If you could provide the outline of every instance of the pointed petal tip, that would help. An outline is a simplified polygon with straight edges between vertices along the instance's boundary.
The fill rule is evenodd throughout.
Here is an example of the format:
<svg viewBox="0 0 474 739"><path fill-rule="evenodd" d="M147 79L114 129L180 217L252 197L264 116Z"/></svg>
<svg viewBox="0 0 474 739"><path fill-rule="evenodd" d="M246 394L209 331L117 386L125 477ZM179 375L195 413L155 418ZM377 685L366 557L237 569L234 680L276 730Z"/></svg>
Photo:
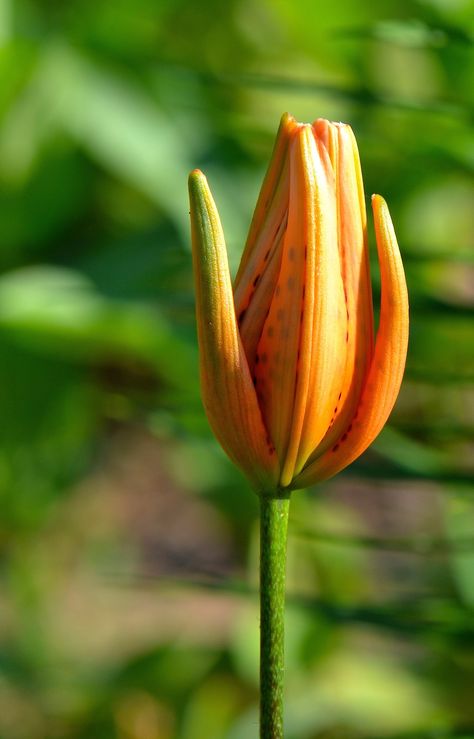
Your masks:
<svg viewBox="0 0 474 739"><path fill-rule="evenodd" d="M377 194L373 194L371 200L377 244L377 248L379 252L380 259L380 249L388 249L399 256L397 258L401 260L398 244L392 221L388 204L382 196Z"/></svg>
<svg viewBox="0 0 474 739"><path fill-rule="evenodd" d="M190 189L198 186L202 184L207 184L207 179L200 169L195 168L189 173L188 180L189 187Z"/></svg>
<svg viewBox="0 0 474 739"><path fill-rule="evenodd" d="M289 138L296 131L300 128L301 124L297 121L293 115L285 111L282 116L280 122L280 131L283 131Z"/></svg>
<svg viewBox="0 0 474 739"><path fill-rule="evenodd" d="M199 169L195 169L190 172L188 179L188 187L191 221L197 224L202 218L209 219L214 223L214 227L220 232L222 230L218 214L206 176Z"/></svg>
<svg viewBox="0 0 474 739"><path fill-rule="evenodd" d="M391 222L391 218L389 208L387 203L383 196L379 194L372 194L371 199L372 210L374 215L374 220L379 216L386 219Z"/></svg>

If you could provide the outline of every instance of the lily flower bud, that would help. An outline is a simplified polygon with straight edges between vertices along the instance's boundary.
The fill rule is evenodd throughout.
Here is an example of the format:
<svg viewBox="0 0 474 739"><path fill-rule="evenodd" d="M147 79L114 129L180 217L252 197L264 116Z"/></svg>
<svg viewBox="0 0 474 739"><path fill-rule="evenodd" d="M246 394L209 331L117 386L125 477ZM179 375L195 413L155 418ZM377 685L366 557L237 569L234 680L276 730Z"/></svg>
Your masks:
<svg viewBox="0 0 474 739"><path fill-rule="evenodd" d="M273 495L278 491L303 487L331 477L355 459L371 444L386 422L397 397L404 370L408 340L408 298L402 262L387 205L378 194L372 200L382 290L379 324L375 343L364 192L357 145L350 126L320 119L311 125L298 123L286 113L282 119L270 164L259 197L236 279L232 289L224 237L219 216L204 175L197 169L190 174L189 183L197 319L203 401L213 431L228 455L243 470L259 493Z"/></svg>

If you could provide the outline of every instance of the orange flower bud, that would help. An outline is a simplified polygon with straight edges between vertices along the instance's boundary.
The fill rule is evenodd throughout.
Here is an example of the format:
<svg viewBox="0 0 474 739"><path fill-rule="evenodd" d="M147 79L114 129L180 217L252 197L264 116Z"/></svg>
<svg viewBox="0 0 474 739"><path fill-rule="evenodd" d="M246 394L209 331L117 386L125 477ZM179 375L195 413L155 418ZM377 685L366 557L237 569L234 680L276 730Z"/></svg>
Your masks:
<svg viewBox="0 0 474 739"><path fill-rule="evenodd" d="M389 415L397 397L404 370L408 339L408 301L404 272L388 208L380 195L372 199L382 287L380 322L374 347L372 296L368 257L365 204L358 149L350 126L318 119L313 125L298 123L286 113L282 119L271 162L259 197L233 290L230 279L224 238L218 213L203 173L193 170L189 182L197 317L203 400L213 431L232 460L245 472L256 489L263 494L274 494L276 490L300 488L332 476L358 457L378 435Z"/></svg>

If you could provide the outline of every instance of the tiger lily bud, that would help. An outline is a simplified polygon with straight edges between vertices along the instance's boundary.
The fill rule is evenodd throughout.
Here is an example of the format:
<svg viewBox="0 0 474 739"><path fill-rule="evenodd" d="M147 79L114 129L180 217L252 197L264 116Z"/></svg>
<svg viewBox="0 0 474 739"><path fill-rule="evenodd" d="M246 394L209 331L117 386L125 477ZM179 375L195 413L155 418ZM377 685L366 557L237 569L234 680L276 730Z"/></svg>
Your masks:
<svg viewBox="0 0 474 739"><path fill-rule="evenodd" d="M379 195L373 195L372 202L381 279L380 319L375 343L364 194L357 145L350 126L320 119L312 124L301 124L286 113L282 119L270 164L257 203L238 273L232 289L223 231L205 176L197 169L190 174L189 183L197 319L203 401L212 429L226 452L262 494L300 488L331 477L358 457L373 441L386 422L397 397L404 370L408 340L408 298L402 262L387 205Z"/></svg>

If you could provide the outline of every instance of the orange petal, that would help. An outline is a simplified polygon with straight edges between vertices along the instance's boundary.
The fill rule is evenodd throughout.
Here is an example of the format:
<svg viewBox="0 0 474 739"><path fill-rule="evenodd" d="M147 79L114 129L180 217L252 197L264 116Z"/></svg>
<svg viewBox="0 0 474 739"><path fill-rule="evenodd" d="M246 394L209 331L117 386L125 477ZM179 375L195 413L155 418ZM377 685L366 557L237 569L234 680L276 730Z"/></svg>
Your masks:
<svg viewBox="0 0 474 739"><path fill-rule="evenodd" d="M338 214L338 238L347 317L346 352L346 364L340 378L340 388L329 429L322 441L308 460L313 461L335 444L349 424L357 408L373 355L373 312L367 238L367 223L362 176L357 145L350 126L331 123L320 118L312 125L316 138L324 143L329 154L336 177L336 195Z"/></svg>
<svg viewBox="0 0 474 739"><path fill-rule="evenodd" d="M409 320L407 288L400 254L388 208L382 197L375 195L372 199L378 253L380 266L382 291L380 319L374 355L357 412L337 443L314 462L308 465L295 480L292 487L297 489L331 477L352 462L371 444L385 424L396 400L404 372L408 342L408 330Z"/></svg>
<svg viewBox="0 0 474 739"><path fill-rule="evenodd" d="M282 117L278 131L268 169L263 182L254 212L247 239L240 263L234 286L236 297L235 303L237 313L245 307L246 300L245 295L246 291L250 289L256 274L265 263L264 257L269 246L273 243L275 234L280 226L281 222L287 211L288 197L288 179L287 175L288 165L288 148L292 133L300 126L291 115L285 113Z"/></svg>
<svg viewBox="0 0 474 739"><path fill-rule="evenodd" d="M258 344L260 340L265 322L274 293L280 271L287 216L286 215L281 228L272 247L266 264L262 271L257 273L252 283L253 291L249 297L245 308L236 311L241 338L251 373L254 371Z"/></svg>
<svg viewBox="0 0 474 739"><path fill-rule="evenodd" d="M251 371L253 370L257 345L272 298L280 268L283 239L287 224L288 213L289 179L288 146L292 134L298 127L297 121L287 114L283 114L269 167L260 192L234 286L234 301L242 340Z"/></svg>
<svg viewBox="0 0 474 739"><path fill-rule="evenodd" d="M274 490L278 479L279 467L277 456L266 431L237 327L225 242L219 216L205 177L200 171L194 169L189 178L189 187L194 269L196 293L196 309L200 359L202 396L209 421L217 438L229 456L247 475L255 487L260 491Z"/></svg>
<svg viewBox="0 0 474 739"><path fill-rule="evenodd" d="M315 190L312 200L314 221L308 241L308 257L306 272L305 312L308 321L303 320L300 353L301 357L298 392L296 396L293 420L292 440L298 436L299 423L301 423L301 434L293 476L301 471L311 453L319 444L328 429L337 399L346 359L347 318L342 277L341 257L338 249L337 228L337 218L334 171L325 147L317 141L315 148L312 129L308 127L308 142L311 149L318 154L314 166Z"/></svg>
<svg viewBox="0 0 474 739"><path fill-rule="evenodd" d="M296 470L301 469L315 445L320 441L327 429L338 388L338 375L344 366L345 352L346 317L337 241L334 181L331 165L324 149L318 150L310 126L301 126L294 135L290 147L290 186L288 224L283 247L281 267L274 295L258 347L258 363L254 366L258 392L266 423L282 464L281 486L288 486Z"/></svg>

